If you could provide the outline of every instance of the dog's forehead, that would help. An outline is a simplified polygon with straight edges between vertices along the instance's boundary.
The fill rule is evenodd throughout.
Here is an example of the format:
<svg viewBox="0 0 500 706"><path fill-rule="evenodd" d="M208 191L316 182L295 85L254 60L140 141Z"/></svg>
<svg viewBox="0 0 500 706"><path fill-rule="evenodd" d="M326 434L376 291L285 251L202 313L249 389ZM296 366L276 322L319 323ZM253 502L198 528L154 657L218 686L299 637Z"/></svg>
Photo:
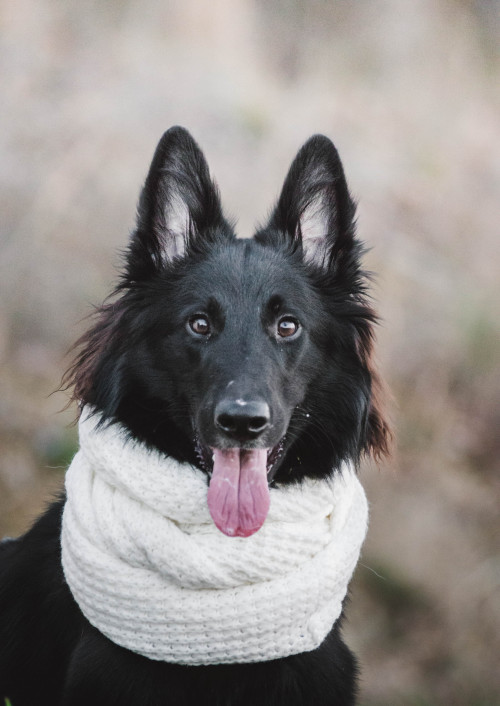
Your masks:
<svg viewBox="0 0 500 706"><path fill-rule="evenodd" d="M278 293L285 298L299 299L313 293L313 289L304 273L299 271L297 264L286 251L262 245L251 239L237 239L228 246L213 249L203 261L199 263L195 274L197 291L225 300L236 303L243 297L247 302L252 301L257 304Z"/></svg>

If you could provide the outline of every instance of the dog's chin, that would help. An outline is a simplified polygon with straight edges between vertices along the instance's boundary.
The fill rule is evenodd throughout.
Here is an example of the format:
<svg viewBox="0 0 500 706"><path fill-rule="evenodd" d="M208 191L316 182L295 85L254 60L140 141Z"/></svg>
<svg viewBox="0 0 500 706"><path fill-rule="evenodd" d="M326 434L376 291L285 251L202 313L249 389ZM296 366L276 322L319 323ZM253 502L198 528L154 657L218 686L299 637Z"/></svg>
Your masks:
<svg viewBox="0 0 500 706"><path fill-rule="evenodd" d="M213 469L213 464L214 448L238 448L244 450L248 450L252 448L257 448L256 444L242 444L239 448L235 443L229 447L220 445L214 446L206 444L202 441L199 434L196 434L194 440L194 450L199 468L211 476ZM271 483L278 469L284 453L286 436L285 434L274 446L266 449L267 453L267 470L268 482Z"/></svg>

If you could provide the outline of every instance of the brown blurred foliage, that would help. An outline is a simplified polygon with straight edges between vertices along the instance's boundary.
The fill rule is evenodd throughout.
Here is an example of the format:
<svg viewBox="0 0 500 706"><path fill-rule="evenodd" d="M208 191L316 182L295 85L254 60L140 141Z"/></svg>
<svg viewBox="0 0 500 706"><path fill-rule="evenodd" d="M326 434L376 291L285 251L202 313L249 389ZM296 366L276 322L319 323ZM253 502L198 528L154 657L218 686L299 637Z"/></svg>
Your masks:
<svg viewBox="0 0 500 706"><path fill-rule="evenodd" d="M0 5L1 87L0 190L0 535L22 533L62 484L63 470L77 444L71 410L57 414L67 400L63 393L52 395L68 362L65 352L85 326L82 317L109 292L133 220L137 195L157 139L173 123L187 126L205 149L228 211L240 217L240 234L248 235L256 220L263 219L281 185L288 163L303 140L316 131L330 135L339 148L353 192L360 199L359 232L372 248L367 265L379 275L375 293L384 322L378 335L381 368L393 391L397 446L393 460L379 471L368 465L363 474L371 502L371 529L355 582L347 633L363 664L362 703L366 706L466 706L493 706L500 703L500 566L499 519L500 325L499 321L500 87L500 5L494 0L361 0L357 2L317 0L183 0L84 0L4 0Z"/></svg>

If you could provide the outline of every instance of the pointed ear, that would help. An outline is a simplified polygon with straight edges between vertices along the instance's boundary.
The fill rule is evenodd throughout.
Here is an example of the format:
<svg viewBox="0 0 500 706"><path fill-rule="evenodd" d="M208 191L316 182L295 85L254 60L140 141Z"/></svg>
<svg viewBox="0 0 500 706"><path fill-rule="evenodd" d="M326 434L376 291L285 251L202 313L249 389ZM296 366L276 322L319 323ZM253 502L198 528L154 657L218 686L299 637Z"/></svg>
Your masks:
<svg viewBox="0 0 500 706"><path fill-rule="evenodd" d="M323 135L315 135L308 140L299 151L290 168L276 207L271 217L269 228L291 238L301 246L305 260L323 267L329 267L338 255L352 249L354 242L354 228L355 204L350 195L339 155L333 143Z"/></svg>
<svg viewBox="0 0 500 706"><path fill-rule="evenodd" d="M223 215L217 187L211 179L206 161L202 152L187 130L176 126L164 133L156 149L148 175L140 197L137 213L137 228L133 234L128 254L128 266L127 273L129 280L139 280L147 278L177 258L182 257L190 246L194 246L196 239L200 237L209 239L218 230L231 231Z"/></svg>

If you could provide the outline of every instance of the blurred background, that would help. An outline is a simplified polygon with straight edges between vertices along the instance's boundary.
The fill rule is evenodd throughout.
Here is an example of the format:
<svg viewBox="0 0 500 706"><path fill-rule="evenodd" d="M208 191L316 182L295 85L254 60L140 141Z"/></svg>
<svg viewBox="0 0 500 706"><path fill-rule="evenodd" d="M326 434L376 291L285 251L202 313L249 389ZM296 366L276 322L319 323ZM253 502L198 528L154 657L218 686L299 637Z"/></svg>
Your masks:
<svg viewBox="0 0 500 706"><path fill-rule="evenodd" d="M379 468L368 464L362 473L371 504L371 529L354 584L346 634L362 663L363 706L494 706L500 704L500 474L499 278L500 132L500 4L495 0L213 0L209 2L190 0L1 0L0 5L0 302L0 536L22 533L62 485L65 466L76 449L75 409L59 412L68 401L65 393L52 394L70 360L66 352L86 326L83 317L110 291L134 218L137 197L158 138L172 123L186 126L202 146L221 189L226 211L239 218L239 234L248 236L276 198L289 163L302 142L314 132L324 132L336 142L359 207L359 232L371 248L366 265L378 274L375 294L383 321L378 337L380 366L392 389L396 442L393 459Z"/></svg>

